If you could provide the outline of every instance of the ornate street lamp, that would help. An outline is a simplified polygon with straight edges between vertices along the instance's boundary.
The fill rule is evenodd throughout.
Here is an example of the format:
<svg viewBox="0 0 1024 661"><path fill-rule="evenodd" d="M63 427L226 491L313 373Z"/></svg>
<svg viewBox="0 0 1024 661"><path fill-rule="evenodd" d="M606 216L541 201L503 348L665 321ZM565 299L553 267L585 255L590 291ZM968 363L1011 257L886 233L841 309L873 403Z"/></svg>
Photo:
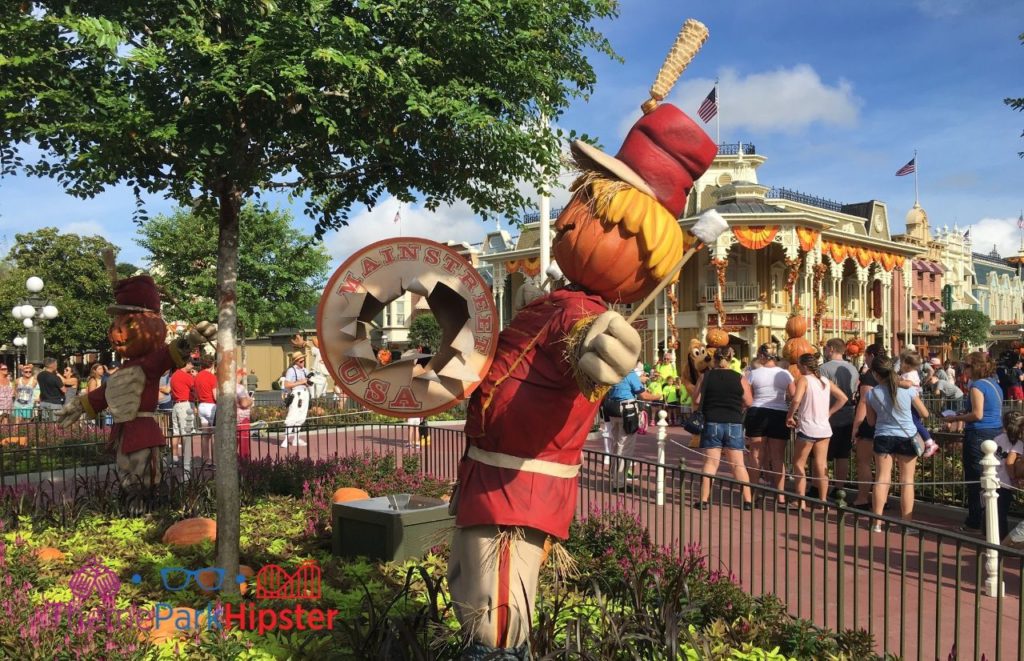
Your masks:
<svg viewBox="0 0 1024 661"><path fill-rule="evenodd" d="M27 342L26 338L22 336L17 336L13 339L13 343L15 347L15 363L16 367L21 364L21 356L22 348L26 346Z"/></svg>
<svg viewBox="0 0 1024 661"><path fill-rule="evenodd" d="M22 338L27 349L26 354L26 362L38 365L42 365L44 352L44 340L42 328L38 326L34 320L47 321L55 319L59 313L58 309L49 301L39 295L44 287L44 281L35 275L26 279L26 286L29 296L12 309L12 316L17 320L21 320L23 325L26 329L26 337ZM16 346L22 346L17 343L16 337Z"/></svg>

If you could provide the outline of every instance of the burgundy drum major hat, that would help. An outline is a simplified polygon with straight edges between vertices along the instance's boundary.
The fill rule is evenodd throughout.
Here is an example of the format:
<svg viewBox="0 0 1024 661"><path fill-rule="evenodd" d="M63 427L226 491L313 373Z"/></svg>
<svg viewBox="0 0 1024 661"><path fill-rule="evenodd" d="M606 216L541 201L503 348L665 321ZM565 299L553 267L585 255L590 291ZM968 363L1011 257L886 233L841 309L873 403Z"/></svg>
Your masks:
<svg viewBox="0 0 1024 661"><path fill-rule="evenodd" d="M717 144L688 116L673 104L663 103L639 119L629 131L618 153L613 157L590 145L579 141L572 142L571 148L578 163L602 169L656 199L675 217L679 217L685 209L686 199L695 179L699 178L710 166L717 153Z"/></svg>
<svg viewBox="0 0 1024 661"><path fill-rule="evenodd" d="M140 275L117 281L114 287L114 297L117 304L107 307L108 314L115 315L131 312L155 312L159 314L161 310L161 301L159 292L153 279L148 275Z"/></svg>

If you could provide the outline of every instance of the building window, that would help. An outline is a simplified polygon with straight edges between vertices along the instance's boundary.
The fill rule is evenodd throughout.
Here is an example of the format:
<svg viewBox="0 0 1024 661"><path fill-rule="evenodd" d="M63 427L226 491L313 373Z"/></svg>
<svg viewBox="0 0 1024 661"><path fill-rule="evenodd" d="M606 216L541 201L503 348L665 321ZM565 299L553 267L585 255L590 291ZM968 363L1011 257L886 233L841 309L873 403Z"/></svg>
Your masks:
<svg viewBox="0 0 1024 661"><path fill-rule="evenodd" d="M395 321L394 325L401 326L405 326L405 309L404 300L396 300L394 303L394 315Z"/></svg>

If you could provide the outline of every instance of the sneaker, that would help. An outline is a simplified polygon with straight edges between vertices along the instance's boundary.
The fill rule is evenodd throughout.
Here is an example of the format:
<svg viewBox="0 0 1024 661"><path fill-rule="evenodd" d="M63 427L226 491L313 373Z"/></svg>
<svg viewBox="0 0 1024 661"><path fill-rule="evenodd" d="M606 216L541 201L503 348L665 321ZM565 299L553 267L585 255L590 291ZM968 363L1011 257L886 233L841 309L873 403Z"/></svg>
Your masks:
<svg viewBox="0 0 1024 661"><path fill-rule="evenodd" d="M879 533L883 532L882 531L882 527L881 523L875 523L872 528L872 532Z"/></svg>
<svg viewBox="0 0 1024 661"><path fill-rule="evenodd" d="M934 441L930 440L925 443L925 450L922 456L924 459L930 458L936 454L939 451L939 447Z"/></svg>
<svg viewBox="0 0 1024 661"><path fill-rule="evenodd" d="M283 448L287 448L288 446L288 442L289 441L285 440L281 442L279 447Z"/></svg>
<svg viewBox="0 0 1024 661"><path fill-rule="evenodd" d="M603 457L603 462L604 466L609 466L610 464L610 457L606 455L606 456Z"/></svg>

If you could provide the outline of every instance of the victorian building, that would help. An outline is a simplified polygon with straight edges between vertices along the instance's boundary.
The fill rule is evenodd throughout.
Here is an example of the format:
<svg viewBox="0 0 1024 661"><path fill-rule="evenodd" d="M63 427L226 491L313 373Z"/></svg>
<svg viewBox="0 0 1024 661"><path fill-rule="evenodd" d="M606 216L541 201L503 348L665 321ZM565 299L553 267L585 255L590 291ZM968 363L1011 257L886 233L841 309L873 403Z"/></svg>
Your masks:
<svg viewBox="0 0 1024 661"><path fill-rule="evenodd" d="M748 145L723 145L715 162L695 186L682 225L688 229L705 209L713 207L728 221L731 229L684 268L679 285L680 310L675 320L682 337L703 337L709 326L722 325L740 354L749 357L759 344L770 341L784 342L786 320L794 313L809 318L808 340L817 345L831 337L877 339L897 351L903 346L912 301L913 262L923 251L916 245L894 241L890 234L886 204L879 201L845 204L758 183L758 170L767 160Z"/></svg>
<svg viewBox="0 0 1024 661"><path fill-rule="evenodd" d="M909 323L903 323L905 343L914 346L925 356L935 353L943 353L947 349L941 340L942 316L950 305L949 294L952 288L944 283L946 268L943 262L943 244L933 239L930 229L928 215L916 201L914 206L905 217L906 233L893 236L894 240L914 248L918 255L910 262L911 296L905 311Z"/></svg>
<svg viewBox="0 0 1024 661"><path fill-rule="evenodd" d="M991 339L995 342L1019 340L1024 329L1024 281L1021 277L1019 256L1012 262L1000 256L994 245L992 251L988 254L973 253L973 262L976 279L974 287L974 297L978 300L977 309L985 313L992 321Z"/></svg>

